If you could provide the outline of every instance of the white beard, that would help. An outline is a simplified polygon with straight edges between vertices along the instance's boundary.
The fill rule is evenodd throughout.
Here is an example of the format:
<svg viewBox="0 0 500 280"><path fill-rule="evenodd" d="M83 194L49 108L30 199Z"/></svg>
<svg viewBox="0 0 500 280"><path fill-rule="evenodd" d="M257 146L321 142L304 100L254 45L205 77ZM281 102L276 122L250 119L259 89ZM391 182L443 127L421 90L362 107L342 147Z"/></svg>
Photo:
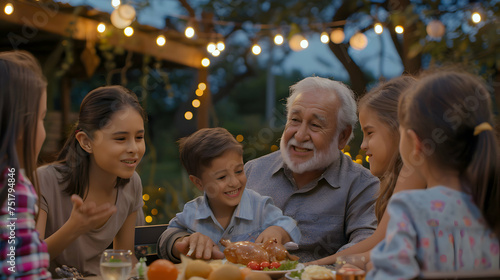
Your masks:
<svg viewBox="0 0 500 280"><path fill-rule="evenodd" d="M285 146L284 137L281 138L280 143L280 149L282 158L285 163L290 169L293 173L301 174L305 172L324 169L325 168L335 161L339 159L338 141L339 135L336 135L330 145L327 151L318 153L317 149L311 141L299 144L293 136ZM300 163L296 163L292 161L289 154L289 150L292 145L297 147L309 149L313 150L314 154L312 158L305 162Z"/></svg>

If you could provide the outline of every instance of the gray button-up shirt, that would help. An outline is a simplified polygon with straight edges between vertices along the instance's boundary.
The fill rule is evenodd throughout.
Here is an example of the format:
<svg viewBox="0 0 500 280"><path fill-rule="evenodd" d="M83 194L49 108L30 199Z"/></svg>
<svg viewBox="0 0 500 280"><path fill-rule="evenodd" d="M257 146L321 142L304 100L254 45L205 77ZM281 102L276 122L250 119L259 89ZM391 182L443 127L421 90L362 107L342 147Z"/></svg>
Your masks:
<svg viewBox="0 0 500 280"><path fill-rule="evenodd" d="M372 234L376 228L377 222L374 211L374 204L379 187L379 179L373 176L366 168L354 162L340 151L340 159L330 165L321 176L299 190L295 183L291 172L284 163L279 150L268 155L246 162L245 169L247 179L247 188L252 189L263 195L272 197L276 206L282 209L284 214L291 217L297 221L302 234L299 244L299 250L290 252L300 257L300 262L306 262L322 258L333 254L363 240Z"/></svg>

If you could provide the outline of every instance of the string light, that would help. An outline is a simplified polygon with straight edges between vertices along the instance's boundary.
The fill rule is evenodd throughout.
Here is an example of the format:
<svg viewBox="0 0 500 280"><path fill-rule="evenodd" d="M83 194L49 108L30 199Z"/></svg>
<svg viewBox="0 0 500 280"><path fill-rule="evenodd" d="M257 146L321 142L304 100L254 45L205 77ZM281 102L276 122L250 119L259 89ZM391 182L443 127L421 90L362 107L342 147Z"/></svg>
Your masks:
<svg viewBox="0 0 500 280"><path fill-rule="evenodd" d="M112 0L111 3L111 4L115 9L120 6L121 2L120 0Z"/></svg>
<svg viewBox="0 0 500 280"><path fill-rule="evenodd" d="M195 92L196 95L200 97L203 95L203 90L199 89L198 88Z"/></svg>
<svg viewBox="0 0 500 280"><path fill-rule="evenodd" d="M151 223L152 221L152 217L148 215L148 216L145 217L145 221L148 223Z"/></svg>
<svg viewBox="0 0 500 280"><path fill-rule="evenodd" d="M195 108L196 108L200 107L201 103L200 100L196 99L195 98L192 102L192 106Z"/></svg>
<svg viewBox="0 0 500 280"><path fill-rule="evenodd" d="M383 27L381 23L376 23L374 26L374 30L376 34L382 34L383 32Z"/></svg>
<svg viewBox="0 0 500 280"><path fill-rule="evenodd" d="M207 85L204 83L202 82L198 84L198 89L199 89L203 91L206 89Z"/></svg>
<svg viewBox="0 0 500 280"><path fill-rule="evenodd" d="M284 39L282 35L281 34L277 34L274 38L274 43L277 45L282 45L284 41Z"/></svg>
<svg viewBox="0 0 500 280"><path fill-rule="evenodd" d="M144 194L143 196L143 200L146 201L147 201L151 198L150 197L148 194Z"/></svg>
<svg viewBox="0 0 500 280"><path fill-rule="evenodd" d="M300 41L300 46L302 49L306 49L307 48L309 44L307 40L307 39L304 38L304 39Z"/></svg>
<svg viewBox="0 0 500 280"><path fill-rule="evenodd" d="M124 34L128 37L131 37L132 36L134 32L133 28L129 26L130 27L126 27L124 30Z"/></svg>
<svg viewBox="0 0 500 280"><path fill-rule="evenodd" d="M7 3L5 6L4 11L5 14L10 15L13 13L14 9L13 5L11 3Z"/></svg>
<svg viewBox="0 0 500 280"><path fill-rule="evenodd" d="M343 42L345 38L345 34L343 30L340 28L338 28L331 31L330 38L333 43L338 44L342 43Z"/></svg>
<svg viewBox="0 0 500 280"><path fill-rule="evenodd" d="M204 67L208 67L210 64L210 60L207 58L203 58L201 61L201 65Z"/></svg>
<svg viewBox="0 0 500 280"><path fill-rule="evenodd" d="M134 20L136 15L136 12L134 7L130 5L126 4L122 4L124 5L120 5L117 9L120 16L122 18L126 20Z"/></svg>
<svg viewBox="0 0 500 280"><path fill-rule="evenodd" d="M428 35L432 38L440 38L444 35L445 31L445 27L443 23L441 21L437 20L432 20L426 27L426 31Z"/></svg>
<svg viewBox="0 0 500 280"><path fill-rule="evenodd" d="M166 43L166 39L164 35L159 35L157 38L156 42L159 47L160 45L160 47L165 45Z"/></svg>
<svg viewBox="0 0 500 280"><path fill-rule="evenodd" d="M128 19L128 20L121 17L117 8L111 14L110 18L111 22L116 28L121 29L122 29L128 26L132 23L133 20Z"/></svg>
<svg viewBox="0 0 500 280"><path fill-rule="evenodd" d="M100 33L103 33L106 29L106 25L103 23L99 23L97 27L97 31Z"/></svg>
<svg viewBox="0 0 500 280"><path fill-rule="evenodd" d="M329 36L327 32L322 32L321 35L320 39L322 43L327 44L330 40Z"/></svg>
<svg viewBox="0 0 500 280"><path fill-rule="evenodd" d="M356 50L362 50L366 48L368 41L366 35L360 32L358 32L350 38L349 43L352 48Z"/></svg>
<svg viewBox="0 0 500 280"><path fill-rule="evenodd" d="M472 21L477 24L477 23L481 22L481 16L478 12L474 12L471 17Z"/></svg>
<svg viewBox="0 0 500 280"><path fill-rule="evenodd" d="M400 34L404 33L404 29L403 26L399 25L398 24L395 28L395 32L399 34Z"/></svg>
<svg viewBox="0 0 500 280"><path fill-rule="evenodd" d="M301 43L304 39L305 41L305 37L299 34L294 34L290 39L289 44L290 48L294 51L302 51L303 49L301 45Z"/></svg>
<svg viewBox="0 0 500 280"><path fill-rule="evenodd" d="M239 142L242 142L244 139L243 135L240 134L236 136L236 140Z"/></svg>
<svg viewBox="0 0 500 280"><path fill-rule="evenodd" d="M185 32L185 36L188 38L193 38L195 34L195 31L193 27L189 26L187 28L186 26Z"/></svg>
<svg viewBox="0 0 500 280"><path fill-rule="evenodd" d="M184 115L185 119L187 120L191 120L193 117L193 113L189 111L186 111Z"/></svg>
<svg viewBox="0 0 500 280"><path fill-rule="evenodd" d="M153 215L157 215L158 214L158 210L155 208L154 207L151 211L152 216Z"/></svg>
<svg viewBox="0 0 500 280"><path fill-rule="evenodd" d="M262 49L261 48L258 44L254 44L252 48L252 52L254 55L258 55L260 54Z"/></svg>
<svg viewBox="0 0 500 280"><path fill-rule="evenodd" d="M217 51L218 49L221 53L225 48L225 45L223 41L219 41L217 44Z"/></svg>
<svg viewBox="0 0 500 280"><path fill-rule="evenodd" d="M366 156L366 162L369 162L369 156Z"/></svg>
<svg viewBox="0 0 500 280"><path fill-rule="evenodd" d="M212 53L211 52L212 56L217 57L219 56L221 52L220 51L216 49L216 51L215 49Z"/></svg>
<svg viewBox="0 0 500 280"><path fill-rule="evenodd" d="M207 46L207 50L209 53L213 53L217 48L215 44L216 43L210 42Z"/></svg>

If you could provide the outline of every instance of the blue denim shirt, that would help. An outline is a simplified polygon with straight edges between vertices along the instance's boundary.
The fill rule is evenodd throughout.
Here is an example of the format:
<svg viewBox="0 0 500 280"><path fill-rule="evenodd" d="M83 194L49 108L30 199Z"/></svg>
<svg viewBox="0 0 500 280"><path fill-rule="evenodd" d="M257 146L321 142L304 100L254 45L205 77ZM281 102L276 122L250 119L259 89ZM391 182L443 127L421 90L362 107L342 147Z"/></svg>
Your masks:
<svg viewBox="0 0 500 280"><path fill-rule="evenodd" d="M221 251L225 248L218 242L222 239L228 239L233 242L240 241L254 241L260 234L263 231L270 226L279 226L288 232L293 241L298 242L301 237L300 231L295 221L291 218L283 215L282 211L274 205L271 198L260 195L254 191L245 189L240 202L234 212L229 225L224 229L219 223L215 217L208 203L206 194L186 203L182 212L177 214L169 223L168 229L173 228L177 228L185 230L190 233L199 232L211 238L219 247Z"/></svg>
<svg viewBox="0 0 500 280"><path fill-rule="evenodd" d="M353 162L351 158L341 153L339 159L330 165L321 176L300 189L296 186L291 172L282 161L280 150L246 163L245 170L247 177L247 188L252 189L263 195L272 197L276 205L283 210L284 214L293 218L297 221L302 235L299 245L299 250L291 252L300 257L300 262L307 262L325 257L347 248L371 235L375 230L377 223L374 211L374 204L379 187L379 179L373 176L369 171L361 165Z"/></svg>

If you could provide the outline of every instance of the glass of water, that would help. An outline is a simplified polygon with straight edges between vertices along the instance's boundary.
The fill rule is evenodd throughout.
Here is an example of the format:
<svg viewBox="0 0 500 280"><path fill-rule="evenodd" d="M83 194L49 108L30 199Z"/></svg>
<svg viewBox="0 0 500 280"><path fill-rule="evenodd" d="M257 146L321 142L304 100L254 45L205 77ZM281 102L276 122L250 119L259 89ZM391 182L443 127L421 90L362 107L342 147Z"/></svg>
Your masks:
<svg viewBox="0 0 500 280"><path fill-rule="evenodd" d="M132 252L129 250L119 250L109 249L104 251L101 257L100 262L100 267L101 275L104 280L124 280L128 279L130 273L132 268Z"/></svg>

